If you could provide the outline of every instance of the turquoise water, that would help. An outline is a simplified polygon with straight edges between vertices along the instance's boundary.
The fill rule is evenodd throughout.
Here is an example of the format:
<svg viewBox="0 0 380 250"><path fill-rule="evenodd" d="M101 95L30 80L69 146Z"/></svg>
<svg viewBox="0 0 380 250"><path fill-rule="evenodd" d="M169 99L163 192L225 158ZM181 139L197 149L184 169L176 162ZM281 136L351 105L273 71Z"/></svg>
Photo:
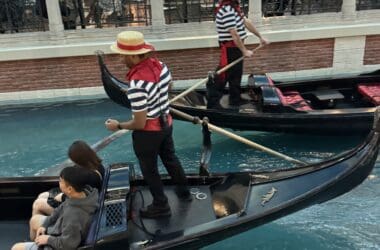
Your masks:
<svg viewBox="0 0 380 250"><path fill-rule="evenodd" d="M35 175L48 168L65 160L67 147L75 140L82 139L92 144L110 134L104 127L104 121L108 118L127 119L132 115L129 111L106 100L96 100L80 102L21 106L15 107L0 107L0 170L0 176L22 176ZM204 248L205 250L228 249L367 249L380 249L380 161L373 172L374 178L368 179L360 186L349 193L326 203L312 207ZM356 136L338 137L323 137L308 135L292 135L256 132L239 132L238 134L263 145L302 161L315 162L349 149L358 143L361 138ZM233 140L215 134L212 138L213 142L213 153L211 161L211 170L217 172L235 171L250 168L262 170L266 169L292 167L290 163L257 151ZM175 121L174 134L177 153L183 164L186 172L196 172L198 168L201 148L201 128L187 122ZM130 135L126 135L99 153L106 163L117 162L137 162L132 150Z"/></svg>

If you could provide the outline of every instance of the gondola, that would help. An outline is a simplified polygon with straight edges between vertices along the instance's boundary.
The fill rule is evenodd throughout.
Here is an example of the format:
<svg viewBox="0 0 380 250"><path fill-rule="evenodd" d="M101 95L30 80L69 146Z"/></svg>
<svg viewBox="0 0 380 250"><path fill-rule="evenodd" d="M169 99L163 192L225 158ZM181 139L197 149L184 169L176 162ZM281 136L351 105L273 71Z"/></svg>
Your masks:
<svg viewBox="0 0 380 250"><path fill-rule="evenodd" d="M151 195L142 177L135 174L133 165L126 163L115 163L107 167L102 189L100 193L100 207L93 217L87 237L79 249L196 249L243 232L310 206L328 201L353 189L366 179L372 170L379 152L380 136L380 124L377 116L374 128L363 142L353 149L319 163L315 163L300 167L290 167L286 169L267 171L261 172L250 171L221 173L210 173L204 170L197 174L191 174L187 176L193 197L192 201L180 201L175 194L175 186L167 176L163 176L164 188L172 208L172 216L158 219L144 219L139 216L139 209L151 201ZM32 203L38 194L58 185L58 178L54 176L34 176L32 177L20 177L0 178L0 201L3 209L0 215L0 249L9 249L13 243L28 240L28 221L31 211ZM201 168L207 168L211 145L210 133L204 123L203 141L205 150L202 155ZM380 109L375 114L380 114Z"/></svg>
<svg viewBox="0 0 380 250"><path fill-rule="evenodd" d="M247 82L242 83L242 98L247 102L237 107L228 106L228 88L224 89L223 93L217 92L221 97L218 107L209 107L208 102L209 97L216 94L213 88L214 74L209 74L208 81L205 88L195 90L180 98L175 97L184 91L179 89L171 90L171 98L177 99L170 105L175 109L199 118L208 117L215 125L236 130L250 130L276 132L301 133L307 133L325 135L338 135L357 134L366 135L370 131L373 120L373 114L376 106L380 105L380 69L369 73L350 75L339 75L328 77L315 77L306 80L290 81L273 81L269 75L249 75ZM104 88L108 96L117 103L125 107L131 107L125 95L126 83L117 79L110 73L105 64L102 53L98 51L98 57ZM175 119L184 119L180 116L172 114Z"/></svg>
<svg viewBox="0 0 380 250"><path fill-rule="evenodd" d="M127 163L114 163L107 167L99 199L99 208L94 215L86 238L79 249L184 249L196 249L224 239L272 221L312 205L325 202L350 191L364 181L372 170L379 152L380 138L380 108L375 113L373 128L363 142L356 147L324 161L295 167L291 164L285 169L280 169L276 166L271 166L272 171L246 171L222 173L213 173L209 170L211 150L211 136L207 122L203 122L203 147L199 174L187 174L193 201L180 201L175 194L175 185L168 176L163 176L164 189L172 209L172 216L156 219L144 219L139 216L139 209L152 201L148 187L141 176L136 175L133 164ZM42 176L0 178L0 199L2 206L2 213L0 213L0 249L9 249L13 243L28 240L28 220L30 216L32 203L38 194L58 185L58 175L60 168L54 168L56 173L48 172ZM121 94L111 98L124 106L129 104L116 98L125 98ZM112 136L104 141L111 141L116 137ZM117 91L117 85L113 85ZM67 162L61 166L66 166Z"/></svg>
<svg viewBox="0 0 380 250"><path fill-rule="evenodd" d="M372 126L374 108L380 104L380 70L365 74L325 77L313 77L313 79L293 81L274 81L267 75L249 75L248 82L243 83L242 96L247 102L237 107L231 107L228 103L228 88L221 94L220 104L216 108L208 106L208 97L213 94L212 84L213 80L211 76L207 89L196 90L171 104L174 108L194 116L207 117L216 125L237 130L248 130L295 133L308 133L326 135L367 134ZM182 90L176 90L171 93L172 97L178 95ZM182 119L177 115L175 118Z"/></svg>

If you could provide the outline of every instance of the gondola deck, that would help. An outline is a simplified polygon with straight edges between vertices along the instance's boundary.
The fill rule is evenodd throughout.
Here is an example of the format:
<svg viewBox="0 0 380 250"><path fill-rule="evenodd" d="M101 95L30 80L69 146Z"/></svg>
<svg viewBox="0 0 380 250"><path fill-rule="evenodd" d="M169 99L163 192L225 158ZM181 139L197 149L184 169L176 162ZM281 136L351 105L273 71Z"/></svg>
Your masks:
<svg viewBox="0 0 380 250"><path fill-rule="evenodd" d="M145 187L138 187L139 191L133 197L131 211L132 217L128 224L128 228L131 230L130 239L133 242L143 241L147 239L147 234L158 235L165 235L178 232L197 225L213 221L216 217L213 208L211 195L209 186L198 186L199 191L205 194L205 199L197 199L195 196L191 202L187 201L182 201L178 199L174 191L174 186L164 188L165 193L169 199L169 203L172 209L172 216L156 219L143 219L139 217L139 209L145 205L150 204L152 200L149 190Z"/></svg>

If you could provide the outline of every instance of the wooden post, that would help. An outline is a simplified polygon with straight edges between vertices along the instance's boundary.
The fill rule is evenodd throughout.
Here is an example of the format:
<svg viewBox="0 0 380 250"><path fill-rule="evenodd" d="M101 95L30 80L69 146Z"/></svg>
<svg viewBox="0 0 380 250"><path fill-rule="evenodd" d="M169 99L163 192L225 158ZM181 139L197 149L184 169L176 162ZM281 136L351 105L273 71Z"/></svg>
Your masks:
<svg viewBox="0 0 380 250"><path fill-rule="evenodd" d="M49 23L49 30L52 32L58 33L63 32L64 28L62 20L61 12L60 11L59 0L45 0L46 2L46 6L48 15Z"/></svg>
<svg viewBox="0 0 380 250"><path fill-rule="evenodd" d="M345 18L352 18L356 17L356 0L343 0L342 5L342 17Z"/></svg>
<svg viewBox="0 0 380 250"><path fill-rule="evenodd" d="M262 0L249 0L249 5L248 18L252 21L253 21L255 25L260 25L262 22Z"/></svg>
<svg viewBox="0 0 380 250"><path fill-rule="evenodd" d="M164 0L151 0L150 3L151 3L152 25L153 26L160 26L165 25L164 6Z"/></svg>

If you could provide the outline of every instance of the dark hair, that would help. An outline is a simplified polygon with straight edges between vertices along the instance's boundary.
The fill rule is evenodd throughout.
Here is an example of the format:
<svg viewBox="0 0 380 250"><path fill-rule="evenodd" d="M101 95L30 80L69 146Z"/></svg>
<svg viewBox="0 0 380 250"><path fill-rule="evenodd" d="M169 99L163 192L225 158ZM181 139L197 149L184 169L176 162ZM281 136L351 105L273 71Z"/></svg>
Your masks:
<svg viewBox="0 0 380 250"><path fill-rule="evenodd" d="M89 175L89 170L85 169L86 168L72 167L66 167L61 171L60 176L61 178L71 186L78 192L82 192L87 184L87 180Z"/></svg>
<svg viewBox="0 0 380 250"><path fill-rule="evenodd" d="M69 158L76 164L82 167L93 170L97 170L100 171L100 166L102 161L98 156L94 150L85 142L80 140L73 142L71 146L69 147L68 154Z"/></svg>

